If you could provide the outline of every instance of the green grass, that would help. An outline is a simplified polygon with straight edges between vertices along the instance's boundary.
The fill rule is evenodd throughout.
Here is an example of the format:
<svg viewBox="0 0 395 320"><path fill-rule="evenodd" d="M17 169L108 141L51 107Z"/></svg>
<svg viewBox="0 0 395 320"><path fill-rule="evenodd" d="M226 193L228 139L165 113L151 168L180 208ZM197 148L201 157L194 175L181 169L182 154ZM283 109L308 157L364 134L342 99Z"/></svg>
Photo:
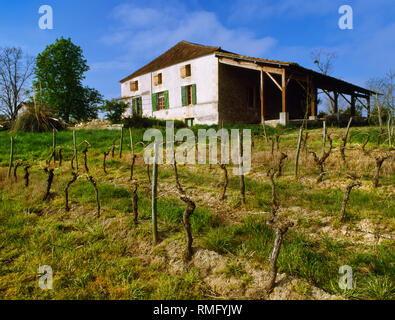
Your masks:
<svg viewBox="0 0 395 320"><path fill-rule="evenodd" d="M139 164L135 166L135 176L139 182L139 222L136 227L133 223L129 176L129 157L119 159L119 139L115 158L108 157L106 176L102 171L102 152L109 149L114 138L119 138L120 131L92 130L79 130L77 134L78 144L87 139L91 145L88 154L90 172L97 180L102 210L102 218L95 218L96 200L93 188L84 175L81 154L79 160L81 177L70 188L71 213L64 212L64 187L71 176L68 162L72 154L72 131L64 131L57 134L57 145L64 148L64 167L56 170L51 199L43 203L41 199L45 188L46 176L38 163L49 156L52 144L52 133L15 135L15 158L34 164L31 170L31 186L26 189L23 184L22 169L18 172L19 181L11 183L5 179L9 158L9 134L0 131L0 297L7 299L205 299L206 289L197 269L187 269L177 275L169 274L167 262L153 259L166 256L164 249L140 251L139 246L151 247L151 198L145 165ZM324 189L295 181L290 174L294 168L289 160L284 167L284 177L276 181L278 200L283 208L298 206L309 211L320 211L314 218L298 217L298 229L287 233L279 258L279 271L302 279L329 292L354 299L394 299L395 255L391 239L377 246L358 244L328 237L312 238L304 232L313 226L322 227L321 217L335 217L339 215L344 190L335 187ZM251 282L240 259L246 259L259 268L267 269L274 239L273 231L265 224L266 214L248 214L244 211L254 212L271 211L271 186L267 179L259 181L253 172L246 178L247 206L241 205L239 191L239 177L234 176L230 175L226 201L217 209L199 200L191 220L194 246L206 248L228 256L230 260L223 271L226 277L240 278L247 284ZM351 226L366 218L392 229L395 224L394 200L384 188L353 190L347 209L347 225ZM158 216L160 240L185 239L182 217L186 206L175 194L167 195L167 185L174 185L174 172L170 166L159 166L159 181L164 187L158 200ZM217 166L192 167L179 165L180 183L192 194L205 194L210 201L221 189L222 173ZM338 288L339 267L347 264L353 268L357 287L353 290L344 293ZM54 269L54 291L41 291L38 287L37 268L45 263ZM281 127L277 129L268 128L268 135L281 134L281 150L293 150L298 129ZM378 132L377 128L362 128L350 137L353 144L363 142L365 133L371 133L373 141L367 147L375 148L374 135ZM390 173L380 179L385 188L391 188L395 175ZM270 150L270 143L266 145L261 137L256 137L256 150ZM253 170L263 173L272 163L253 163ZM307 167L301 172L308 177L316 176L315 168ZM129 154L129 135L126 131L124 141L124 155ZM142 140L143 129L135 129L134 134L135 143ZM309 295L309 287L300 286L295 290L304 295ZM240 218L234 221L225 215L228 210ZM312 144L312 148L320 149L320 142L316 139ZM262 132L258 125L251 128L255 134ZM311 130L312 134L320 135L320 130ZM341 179L336 173L330 179ZM372 177L366 172L365 182ZM141 152L141 145L134 149Z"/></svg>

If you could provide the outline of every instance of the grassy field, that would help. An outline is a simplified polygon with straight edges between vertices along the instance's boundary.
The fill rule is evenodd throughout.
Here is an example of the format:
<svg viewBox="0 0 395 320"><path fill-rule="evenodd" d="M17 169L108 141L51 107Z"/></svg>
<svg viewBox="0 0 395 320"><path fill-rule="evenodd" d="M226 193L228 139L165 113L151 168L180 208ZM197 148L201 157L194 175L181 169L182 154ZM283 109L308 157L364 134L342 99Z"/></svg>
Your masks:
<svg viewBox="0 0 395 320"><path fill-rule="evenodd" d="M79 179L70 189L71 212L64 211L64 188L71 177L72 131L57 133L57 145L63 148L63 166L55 165L55 176L50 199L42 202L47 176L42 168L51 153L52 133L34 134L15 134L15 160L31 165L29 187L25 187L22 166L18 170L18 181L7 178L11 134L0 131L0 298L7 299L215 299L228 298L245 299L295 298L300 299L324 298L324 293L347 299L395 299L395 174L393 158L383 163L379 188L373 188L372 179L375 168L375 157L391 150L383 137L381 145L377 145L378 127L351 128L346 164L341 161L339 149L344 129L328 128L335 147L325 165L326 174L323 183L315 183L319 171L307 149L303 149L300 156L300 172L297 180L294 176L294 161L298 130L290 128L268 129L269 136L280 134L280 150L271 154L271 142L258 135L254 137L252 170L246 177L246 205L242 204L239 189L239 177L230 174L226 200L219 200L222 189L223 175L219 166L199 165L178 165L180 181L197 205L191 219L195 253L192 262L186 264L180 255L185 245L182 217L185 206L176 192L173 168L169 165L159 165L159 184L158 215L160 243L154 247L151 243L151 188L142 158L142 129L132 131L137 159L134 176L139 182L139 224L134 226L132 213L130 171L131 156L128 131L124 135L123 158L119 157L119 131L77 130L79 156ZM269 168L277 165L280 152L288 153L281 177L275 180L281 215L294 222L294 226L286 235L279 259L279 282L271 297L264 293L262 281L267 273L274 237L273 231L265 224L271 209L271 185L266 173ZM90 173L97 181L102 209L101 218L96 217L95 193L84 172L81 152L84 140L89 141L88 162ZM345 173L362 176L362 186L353 190L348 204L346 222L339 219L342 200L349 180ZM38 285L38 269L42 264L51 266L54 273L54 290L42 291ZM344 291L339 288L339 266L350 265L354 273L355 289ZM308 148L319 153L322 147L322 129L309 129ZM108 156L106 175L102 169L103 151L108 151L117 137L115 157ZM360 147L368 133L371 137L364 154ZM252 132L259 135L261 130L257 125Z"/></svg>

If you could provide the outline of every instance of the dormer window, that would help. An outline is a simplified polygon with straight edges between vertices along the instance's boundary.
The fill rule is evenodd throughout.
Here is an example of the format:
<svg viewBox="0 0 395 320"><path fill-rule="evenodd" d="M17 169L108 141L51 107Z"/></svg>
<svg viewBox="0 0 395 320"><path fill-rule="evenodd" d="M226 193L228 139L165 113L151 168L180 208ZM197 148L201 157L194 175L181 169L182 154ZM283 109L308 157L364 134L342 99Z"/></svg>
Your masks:
<svg viewBox="0 0 395 320"><path fill-rule="evenodd" d="M189 64L187 65L185 65L181 67L181 78L186 78L191 76L191 65Z"/></svg>
<svg viewBox="0 0 395 320"><path fill-rule="evenodd" d="M154 76L154 84L155 86L163 84L162 83L162 73L160 73Z"/></svg>
<svg viewBox="0 0 395 320"><path fill-rule="evenodd" d="M133 81L131 82L130 83L130 91L138 91L138 81Z"/></svg>

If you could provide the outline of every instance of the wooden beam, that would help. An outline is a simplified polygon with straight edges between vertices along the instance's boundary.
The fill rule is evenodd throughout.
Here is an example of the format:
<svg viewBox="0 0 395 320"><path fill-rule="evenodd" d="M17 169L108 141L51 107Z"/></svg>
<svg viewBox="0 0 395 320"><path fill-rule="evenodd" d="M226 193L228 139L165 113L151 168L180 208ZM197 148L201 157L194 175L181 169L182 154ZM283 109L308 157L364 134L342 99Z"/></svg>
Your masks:
<svg viewBox="0 0 395 320"><path fill-rule="evenodd" d="M282 87L269 72L265 71L265 72L277 86L280 90L284 89Z"/></svg>
<svg viewBox="0 0 395 320"><path fill-rule="evenodd" d="M367 103L367 115L368 119L370 119L371 113L371 107L370 96L368 96L366 97Z"/></svg>
<svg viewBox="0 0 395 320"><path fill-rule="evenodd" d="M320 89L333 101L331 102L335 102L335 99L331 97L333 96L330 95L330 92L327 91L324 89Z"/></svg>
<svg viewBox="0 0 395 320"><path fill-rule="evenodd" d="M264 122L264 72L265 71L261 70L260 75L260 93L261 111L261 124L265 123Z"/></svg>
<svg viewBox="0 0 395 320"><path fill-rule="evenodd" d="M352 102L345 97L343 93L339 92L339 93L351 106Z"/></svg>
<svg viewBox="0 0 395 320"><path fill-rule="evenodd" d="M296 79L296 81L304 90L306 93L306 87L304 86L303 85L300 81L301 80Z"/></svg>
<svg viewBox="0 0 395 320"><path fill-rule="evenodd" d="M286 71L287 70L283 69L282 78L282 112L284 112L285 113L287 109L286 106Z"/></svg>
<svg viewBox="0 0 395 320"><path fill-rule="evenodd" d="M315 117L317 113L317 89L312 80L311 85L311 92L312 96L311 103L311 116Z"/></svg>
<svg viewBox="0 0 395 320"><path fill-rule="evenodd" d="M219 58L219 62L225 64L229 65L258 71L263 70L272 73L278 74L282 74L282 69L258 65L257 63L242 61L235 61L234 59L226 58Z"/></svg>
<svg viewBox="0 0 395 320"><path fill-rule="evenodd" d="M367 107L367 105L360 100L359 97L355 96L357 101L359 101L366 109Z"/></svg>

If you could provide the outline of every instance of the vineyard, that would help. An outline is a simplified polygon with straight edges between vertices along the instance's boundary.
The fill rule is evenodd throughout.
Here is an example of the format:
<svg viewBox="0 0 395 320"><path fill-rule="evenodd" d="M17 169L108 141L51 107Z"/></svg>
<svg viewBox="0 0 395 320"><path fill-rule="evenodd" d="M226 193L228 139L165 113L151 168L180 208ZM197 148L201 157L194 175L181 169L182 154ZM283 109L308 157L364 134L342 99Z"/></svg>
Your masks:
<svg viewBox="0 0 395 320"><path fill-rule="evenodd" d="M240 177L232 174L232 165L176 165L160 164L157 169L157 234L153 241L152 220L152 197L153 167L143 162L143 129L118 131L103 130L69 130L52 133L17 133L0 132L0 298L6 299L395 299L395 154L387 135L375 127L353 127L348 128L328 127L324 136L322 129L276 128L266 127L266 137L259 126L251 126L253 137L251 170L243 179L245 193L240 186ZM49 264L54 272L53 290L41 290L38 285L38 267ZM353 268L353 289L344 290L339 287L339 268L345 264ZM284 223L280 226L272 222L280 218ZM191 238L184 236L189 224Z"/></svg>

